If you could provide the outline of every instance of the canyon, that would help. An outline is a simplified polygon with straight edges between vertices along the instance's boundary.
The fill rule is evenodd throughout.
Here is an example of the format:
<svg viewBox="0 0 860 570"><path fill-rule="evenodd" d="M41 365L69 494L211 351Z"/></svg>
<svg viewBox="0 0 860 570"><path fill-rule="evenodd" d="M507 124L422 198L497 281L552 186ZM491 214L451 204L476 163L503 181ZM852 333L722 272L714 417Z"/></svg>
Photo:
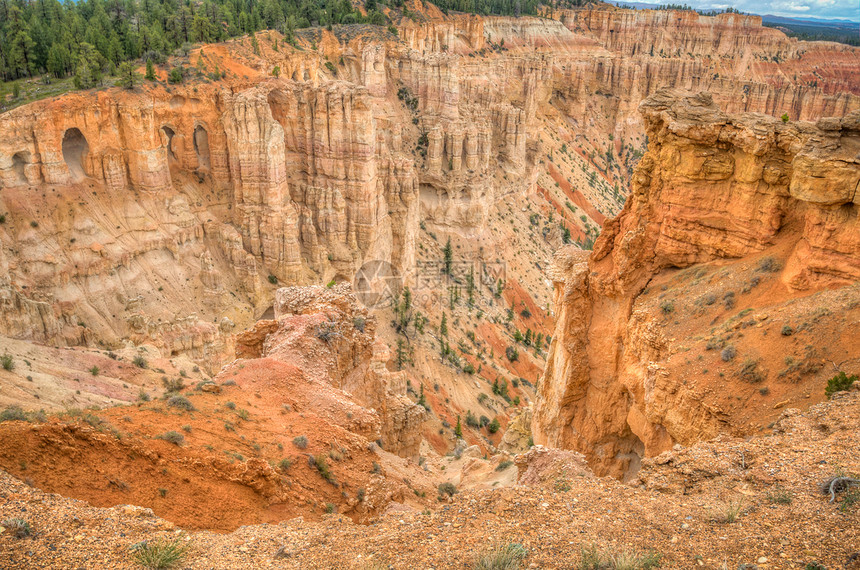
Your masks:
<svg viewBox="0 0 860 570"><path fill-rule="evenodd" d="M296 30L291 43L277 30L191 48L156 68L158 79L136 87L89 90L29 103L0 115L0 349L12 366L0 371L3 492L17 501L29 493L16 482L119 511L123 523L161 533L214 530L233 540L253 525L293 525L312 536L354 522L422 528L429 509L510 507L509 501L545 510L525 495L536 493L560 511L567 496L634 496L643 501L681 492L685 461L702 462L703 451L755 437L761 457L782 453L769 439L774 430L806 451L825 443L845 469L858 470L838 414L856 415L856 394L825 402L824 385L838 371L857 373L860 309L860 49L842 44L797 41L747 15L623 9L600 4L515 18L443 12L431 4L407 1L408 11L385 7L392 29L361 24ZM771 479L757 458L752 469L707 478L696 520L739 488L762 504ZM793 468L787 481L806 505L818 500ZM841 427L815 432L807 408ZM721 555L735 561L742 536L733 536ZM189 70L182 84L165 80L175 65ZM813 518L829 529L845 529L819 510ZM690 562L700 546L688 546L673 568ZM831 543L828 562L851 553ZM415 562L385 546L387 559ZM196 532L195 543L223 549ZM803 548L791 546L789 558L803 559ZM287 565L314 557L297 551Z"/></svg>

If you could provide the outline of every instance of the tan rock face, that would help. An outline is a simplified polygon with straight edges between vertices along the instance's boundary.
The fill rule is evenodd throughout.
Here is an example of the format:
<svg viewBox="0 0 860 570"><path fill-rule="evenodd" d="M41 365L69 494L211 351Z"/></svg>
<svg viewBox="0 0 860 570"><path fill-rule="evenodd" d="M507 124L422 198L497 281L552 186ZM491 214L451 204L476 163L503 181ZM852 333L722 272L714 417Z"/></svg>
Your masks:
<svg viewBox="0 0 860 570"><path fill-rule="evenodd" d="M561 250L551 271L555 286L557 325L532 424L535 442L584 451L598 471L622 475L638 464L638 458L667 450L676 440L686 444L725 430L726 414L697 400L694 389L665 366L679 340L667 338L666 327L637 301L651 280L663 271L745 257L775 247L785 262L770 304L821 289L848 285L860 278L860 226L855 191L859 174L857 114L811 123L787 123L761 115L729 116L718 109L709 94L688 95L664 89L639 106L648 129L649 149L634 173L632 193L620 216L607 222L590 258L576 249ZM664 305L663 313L671 313L676 307ZM691 337L705 331L686 330Z"/></svg>
<svg viewBox="0 0 860 570"><path fill-rule="evenodd" d="M621 138L643 134L635 106L660 85L710 89L722 108L806 117L842 114L858 107L857 48L790 40L751 17L732 15L709 18L686 12L606 10L561 11L555 19L448 16L429 6L426 21L403 21L397 43L371 37L346 38L319 31L318 49L270 51L268 41L259 57L240 41L204 48L209 66L213 57L235 72L226 81L196 85L68 95L18 108L1 116L0 175L4 212L0 319L13 336L58 344L152 342L172 352L187 352L217 368L219 356L230 353L230 322L243 329L270 306L275 282L288 284L350 279L365 260L383 259L408 275L414 266L417 225L473 236L483 230L494 202L519 196L534 186L541 154L536 131L540 112L564 113L572 125L598 123ZM839 188L824 192L812 163L789 185L790 195L837 204L857 181L840 159L826 164L812 158L819 169L843 171ZM730 157L719 154L707 159L707 178L721 177L733 168ZM280 80L268 76L276 64L281 68ZM324 62L338 61L335 75ZM783 170L764 165L775 176Z"/></svg>

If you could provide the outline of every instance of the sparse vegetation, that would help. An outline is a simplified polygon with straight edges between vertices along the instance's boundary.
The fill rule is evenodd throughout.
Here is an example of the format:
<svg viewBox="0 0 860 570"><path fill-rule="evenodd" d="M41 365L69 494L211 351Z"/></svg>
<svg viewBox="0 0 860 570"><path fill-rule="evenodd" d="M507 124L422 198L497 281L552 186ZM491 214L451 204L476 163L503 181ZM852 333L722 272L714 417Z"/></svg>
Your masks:
<svg viewBox="0 0 860 570"><path fill-rule="evenodd" d="M293 443L297 448L302 449L306 449L308 445L308 438L303 435L294 438Z"/></svg>
<svg viewBox="0 0 860 570"><path fill-rule="evenodd" d="M767 497L768 501L775 504L787 505L792 503L793 499L793 495L789 491L778 485L777 485L768 493Z"/></svg>
<svg viewBox="0 0 860 570"><path fill-rule="evenodd" d="M825 390L825 395L830 399L836 392L849 390L858 378L858 375L848 375L843 371L840 372L828 380Z"/></svg>
<svg viewBox="0 0 860 570"><path fill-rule="evenodd" d="M326 458L325 454L318 454L317 456L310 458L313 462L313 465L324 479L329 482L334 482L334 476L329 467Z"/></svg>
<svg viewBox="0 0 860 570"><path fill-rule="evenodd" d="M162 377L162 383L167 393L171 393L178 392L185 388L184 381L180 378L174 379L170 379L166 377Z"/></svg>
<svg viewBox="0 0 860 570"><path fill-rule="evenodd" d="M453 483L449 482L439 483L438 488L439 496L444 497L445 495L452 496L457 493L456 487Z"/></svg>
<svg viewBox="0 0 860 570"><path fill-rule="evenodd" d="M195 411L195 408L189 399L184 396L180 395L175 395L170 397L167 401L168 406L180 409L187 411Z"/></svg>
<svg viewBox="0 0 860 570"><path fill-rule="evenodd" d="M28 521L20 518L12 518L1 521L0 526L5 527L6 531L12 536L18 539L29 537L31 535L32 531L31 527Z"/></svg>
<svg viewBox="0 0 860 570"><path fill-rule="evenodd" d="M0 413L0 422L11 421L29 421L27 414L18 406L9 406Z"/></svg>
<svg viewBox="0 0 860 570"><path fill-rule="evenodd" d="M513 462L509 460L502 460L496 468L495 471L501 472L507 469L512 465L513 465Z"/></svg>
<svg viewBox="0 0 860 570"><path fill-rule="evenodd" d="M154 570L159 570L172 568L178 565L186 558L189 546L182 538L176 538L172 540L168 539L148 540L136 544L131 547L132 559L138 564L146 568Z"/></svg>
<svg viewBox="0 0 860 570"><path fill-rule="evenodd" d="M183 444L185 440L183 435L176 431L169 431L158 437L161 439L179 446Z"/></svg>
<svg viewBox="0 0 860 570"><path fill-rule="evenodd" d="M132 363L136 366L142 369L146 369L148 366L147 362L144 357L140 355L137 355L133 358Z"/></svg>
<svg viewBox="0 0 860 570"><path fill-rule="evenodd" d="M730 524L736 522L742 515L744 511L744 505L742 500L734 500L725 504L722 510L720 518L720 522Z"/></svg>
<svg viewBox="0 0 860 570"><path fill-rule="evenodd" d="M726 362L730 361L735 358L737 353L735 348L733 345L729 345L722 350L720 354L722 360Z"/></svg>
<svg viewBox="0 0 860 570"><path fill-rule="evenodd" d="M0 358L0 364L2 364L2 368L7 371L11 371L14 369L15 365L13 357L6 351Z"/></svg>
<svg viewBox="0 0 860 570"><path fill-rule="evenodd" d="M473 570L516 570L520 568L522 560L527 557L527 551L521 544L515 543L506 543L508 544L495 545L483 552L472 567Z"/></svg>
<svg viewBox="0 0 860 570"><path fill-rule="evenodd" d="M743 380L750 383L761 383L765 378L764 374L759 369L757 360L747 358L744 362L738 373L739 377Z"/></svg>
<svg viewBox="0 0 860 570"><path fill-rule="evenodd" d="M761 272L771 273L778 272L781 268L779 261L775 258L771 256L763 258L759 261L756 271Z"/></svg>
<svg viewBox="0 0 860 570"><path fill-rule="evenodd" d="M614 549L606 549L600 550L594 545L581 548L579 570L647 570L660 567L662 555L654 550L640 552L626 548L618 550Z"/></svg>

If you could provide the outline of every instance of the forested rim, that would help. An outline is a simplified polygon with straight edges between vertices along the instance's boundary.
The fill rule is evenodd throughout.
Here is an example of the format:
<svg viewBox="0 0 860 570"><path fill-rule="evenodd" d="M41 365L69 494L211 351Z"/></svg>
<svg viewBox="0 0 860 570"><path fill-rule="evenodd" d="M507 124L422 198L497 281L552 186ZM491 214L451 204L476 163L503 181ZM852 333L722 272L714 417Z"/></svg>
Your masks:
<svg viewBox="0 0 860 570"><path fill-rule="evenodd" d="M5 82L41 76L47 84L54 80L73 77L75 88L87 88L101 84L105 75L115 75L123 62L140 60L163 63L168 55L184 49L186 54L191 44L216 42L270 28L282 32L287 43L294 43L293 31L301 28L363 23L384 26L392 24L383 7L394 9L391 15L397 18L415 16L400 0L366 0L363 13L349 0L207 0L201 2L189 0L64 0L0 0L0 77ZM536 14L542 0L440 0L437 4L440 9L485 14L515 15ZM579 5L583 0L549 0L554 4Z"/></svg>

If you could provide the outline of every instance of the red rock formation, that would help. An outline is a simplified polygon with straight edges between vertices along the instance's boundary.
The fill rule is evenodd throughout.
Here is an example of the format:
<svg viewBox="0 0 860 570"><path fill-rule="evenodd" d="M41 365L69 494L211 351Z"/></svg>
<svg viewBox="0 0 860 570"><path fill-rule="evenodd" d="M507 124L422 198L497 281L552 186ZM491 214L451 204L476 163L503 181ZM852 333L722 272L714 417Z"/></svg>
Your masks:
<svg viewBox="0 0 860 570"><path fill-rule="evenodd" d="M648 301L646 287L672 269L749 257L767 249L785 262L770 297L753 306L780 312L796 310L785 301L823 289L848 285L860 278L860 159L860 114L810 123L785 122L762 115L729 116L718 109L709 94L689 96L662 90L640 105L649 138L649 150L634 173L632 193L620 216L607 222L591 256L581 251L561 250L552 273L556 286L557 325L532 424L535 442L585 452L598 471L621 475L637 465L638 457L663 452L676 441L686 444L740 425L736 418L702 396L733 382L738 392L747 391L743 381L756 383L777 376L758 371L758 360L750 359L751 380L738 373L713 380L703 377L688 385L690 367L671 358L680 349L668 335L683 334L693 346L721 326L753 326L756 322L714 320L671 324L652 312L660 301ZM827 342L817 339L819 349L837 354L833 359L856 358L856 344L843 355L838 333ZM691 306L694 300L680 291L674 305L661 304L663 314L672 313L683 298ZM769 257L757 271L766 272L781 269L775 257ZM790 398L809 390L809 386L780 386ZM728 282L733 272L745 269L743 261L739 268L729 264L719 275ZM846 287L840 299L856 297L856 287ZM751 288L762 282L759 274Z"/></svg>

